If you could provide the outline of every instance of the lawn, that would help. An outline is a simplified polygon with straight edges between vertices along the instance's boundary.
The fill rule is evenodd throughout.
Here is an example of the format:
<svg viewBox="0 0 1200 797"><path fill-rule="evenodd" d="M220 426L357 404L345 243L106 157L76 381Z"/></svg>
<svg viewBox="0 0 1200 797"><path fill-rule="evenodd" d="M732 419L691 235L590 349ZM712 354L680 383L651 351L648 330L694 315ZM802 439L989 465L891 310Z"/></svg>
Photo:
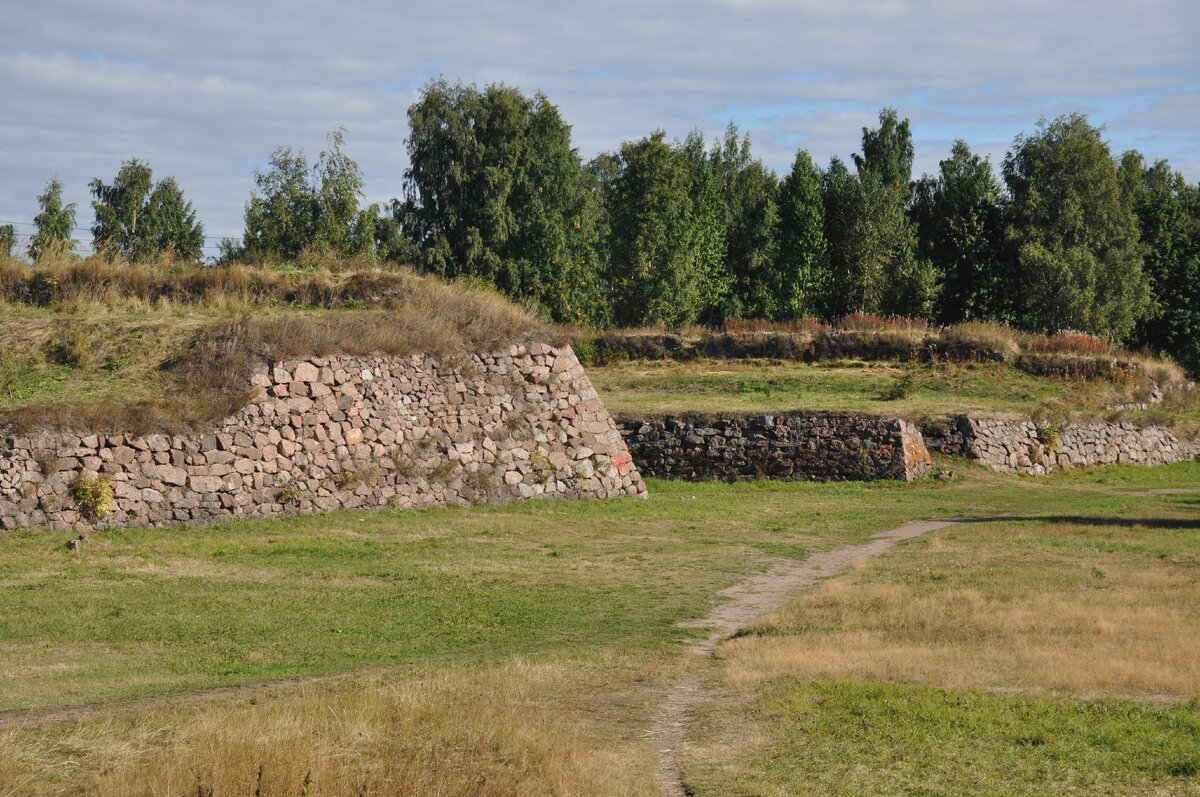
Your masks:
<svg viewBox="0 0 1200 797"><path fill-rule="evenodd" d="M1147 494L1136 470L1064 475L1036 485L1057 498L1049 507L1026 501L1031 483L1020 481L1010 511L983 522L946 527L841 578L829 580L725 644L719 651L718 696L704 708L683 770L695 794L1200 794L1200 568L1200 493L1195 486L1196 463L1152 471L1162 488L1193 492Z"/></svg>
<svg viewBox="0 0 1200 797"><path fill-rule="evenodd" d="M852 361L812 364L791 361L705 360L680 363L666 360L626 362L588 368L588 374L611 413L633 417L700 411L709 412L754 413L796 410L854 412L912 418L972 413L1027 415L1048 408L1084 409L1102 391L1107 393L1111 384L1090 384L1044 379L1002 364L944 363L928 365Z"/></svg>
<svg viewBox="0 0 1200 797"><path fill-rule="evenodd" d="M1002 476L957 463L955 480L898 484L650 483L651 500L533 502L483 508L340 514L206 527L97 533L81 557L67 554L62 533L8 533L0 545L1 704L4 719L68 707L315 676L332 679L234 695L211 703L143 707L132 713L0 730L0 783L23 784L9 793L254 793L309 793L651 794L654 757L644 737L664 689L685 671L710 673L717 690L698 710L683 768L696 794L813 793L959 793L1132 792L1194 793L1198 783L1186 750L1198 722L1195 667L1181 651L1195 651L1200 563L1200 493L1144 493L1161 488L1200 489L1200 463L1165 468L1104 470L1036 480ZM716 592L777 561L855 543L914 518L989 518L945 528L818 588L721 649L718 662L700 662L681 651L690 634L674 623L705 615L720 599ZM1055 657L1085 662L1122 655L1112 666L1052 666ZM1053 730L1096 727L1092 735Z"/></svg>

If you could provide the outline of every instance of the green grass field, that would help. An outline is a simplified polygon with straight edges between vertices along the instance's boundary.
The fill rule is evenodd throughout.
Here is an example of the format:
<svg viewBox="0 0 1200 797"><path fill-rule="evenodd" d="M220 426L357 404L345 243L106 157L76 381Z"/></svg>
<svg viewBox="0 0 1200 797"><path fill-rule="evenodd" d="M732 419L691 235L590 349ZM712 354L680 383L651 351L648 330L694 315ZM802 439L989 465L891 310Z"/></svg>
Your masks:
<svg viewBox="0 0 1200 797"><path fill-rule="evenodd" d="M1146 400L1138 387L1117 385L1103 380L1089 381L1041 378L1006 364L950 363L915 364L851 361L811 364L791 361L707 360L680 362L666 360L625 362L589 367L588 374L612 414L629 417L691 413L767 413L789 411L843 411L915 419L960 414L1027 417L1046 414L1062 417L1099 418L1171 425L1184 434L1193 435L1200 424L1200 390L1173 393L1161 404L1142 411L1111 411L1112 405Z"/></svg>
<svg viewBox="0 0 1200 797"><path fill-rule="evenodd" d="M683 770L695 794L997 795L1200 794L1200 553L1200 494L1194 480L1200 466L1189 464L1151 471L1113 470L1014 483L1011 510L984 522L950 526L809 592L720 648L719 696L702 710ZM1140 477L1151 474L1162 488L1193 492L1146 494ZM1031 491L1055 498L1049 505L1030 501Z"/></svg>
<svg viewBox="0 0 1200 797"><path fill-rule="evenodd" d="M643 735L664 688L685 671L707 671L715 690L698 711L683 761L695 794L1194 794L1200 671L1185 663L1200 644L1200 493L1147 493L1163 489L1200 490L1200 464L1103 470L1037 479L1000 476L959 463L955 481L907 484L650 483L651 500L536 502L484 508L340 514L207 527L98 533L81 557L67 554L61 533L7 533L0 546L1 716L330 673L360 673L325 685L284 687L196 708L147 708L135 714L0 730L0 783L24 783L15 793L196 793L198 779L224 793L253 793L258 766L268 771L266 793L297 793L305 776L330 794L370 776L369 794L405 787L448 793L653 794L652 763ZM857 541L915 518L985 518L984 522L947 527L823 585L722 648L715 662L698 663L679 648L692 633L674 623L707 614L723 589L778 558L795 559ZM1117 658L1109 670L1063 664L1099 658ZM485 773L489 786L454 779L464 772ZM442 764L428 769L431 743Z"/></svg>
<svg viewBox="0 0 1200 797"><path fill-rule="evenodd" d="M1045 380L1007 366L962 364L907 367L887 362L849 362L813 365L801 362L704 360L686 363L639 361L589 368L587 372L612 413L628 416L702 411L743 413L774 412L789 410L844 411L912 417L950 413L993 412L1027 414L1051 404L1065 405L1072 400L1071 383ZM906 394L891 399L898 391Z"/></svg>

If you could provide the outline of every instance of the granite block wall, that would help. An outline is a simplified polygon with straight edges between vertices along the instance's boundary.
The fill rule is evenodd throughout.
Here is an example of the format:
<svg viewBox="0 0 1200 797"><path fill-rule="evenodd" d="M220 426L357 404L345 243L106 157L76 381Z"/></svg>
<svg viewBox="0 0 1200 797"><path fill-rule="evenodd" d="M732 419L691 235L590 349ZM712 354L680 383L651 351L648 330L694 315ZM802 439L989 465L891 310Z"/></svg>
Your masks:
<svg viewBox="0 0 1200 797"><path fill-rule="evenodd" d="M213 428L197 435L60 433L0 436L0 526L68 528L191 523L363 507L413 507L505 501L541 497L646 495L644 485L620 435L570 347L533 343L447 361L426 355L358 357L333 356L259 365L252 377L258 398ZM112 501L102 516L91 516L78 488L105 482L111 487Z"/></svg>
<svg viewBox="0 0 1200 797"><path fill-rule="evenodd" d="M1200 456L1200 442L1182 439L1166 428L1155 426L1140 427L1130 422L1038 423L1031 421L972 418L961 416L941 422L924 423L920 429L930 450L966 456L1000 472L1040 475L1069 468L1119 464L1158 465L1174 463Z"/></svg>

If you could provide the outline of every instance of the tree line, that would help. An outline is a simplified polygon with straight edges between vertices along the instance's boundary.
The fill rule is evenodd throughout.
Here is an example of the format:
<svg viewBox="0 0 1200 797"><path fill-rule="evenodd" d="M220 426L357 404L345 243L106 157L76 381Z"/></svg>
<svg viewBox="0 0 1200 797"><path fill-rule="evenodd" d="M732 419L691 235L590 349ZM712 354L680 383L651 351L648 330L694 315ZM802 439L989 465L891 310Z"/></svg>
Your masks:
<svg viewBox="0 0 1200 797"><path fill-rule="evenodd" d="M1016 138L998 170L959 139L934 175L913 176L914 151L909 121L890 108L880 110L877 127L862 129L861 152L819 166L803 149L780 177L752 154L750 140L732 124L711 144L698 132L670 142L660 130L585 162L571 143L571 129L547 97L500 84L479 87L439 80L428 83L408 113L408 157L401 193L387 205L362 206L363 174L344 150L343 129L333 130L315 165L289 148L276 149L245 207L243 238L221 242L221 259L288 260L309 249L412 264L421 272L480 281L558 321L604 326L719 324L729 318L834 318L853 313L918 316L942 323L991 319L1034 330L1074 329L1167 353L1196 373L1200 370L1200 191L1162 160L1150 162L1133 150L1116 157L1086 116L1075 113L1044 121ZM150 168L136 159L126 162L111 185L92 181L95 243L132 260L166 251L198 260L204 232L173 179L153 183ZM62 204L61 187L53 180L41 198L31 255L70 237L75 206Z"/></svg>

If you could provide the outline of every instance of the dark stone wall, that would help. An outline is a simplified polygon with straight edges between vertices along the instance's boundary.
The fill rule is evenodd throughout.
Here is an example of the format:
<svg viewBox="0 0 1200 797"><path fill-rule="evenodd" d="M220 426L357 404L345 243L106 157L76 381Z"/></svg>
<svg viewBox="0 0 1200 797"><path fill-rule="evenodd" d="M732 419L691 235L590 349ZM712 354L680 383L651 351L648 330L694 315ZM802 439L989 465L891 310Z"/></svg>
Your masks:
<svg viewBox="0 0 1200 797"><path fill-rule="evenodd" d="M759 479L838 481L888 479L911 480L929 468L930 460L917 430L904 420L842 415L791 414L776 416L706 416L652 420L617 419L617 425L642 476L680 479L729 481Z"/></svg>

